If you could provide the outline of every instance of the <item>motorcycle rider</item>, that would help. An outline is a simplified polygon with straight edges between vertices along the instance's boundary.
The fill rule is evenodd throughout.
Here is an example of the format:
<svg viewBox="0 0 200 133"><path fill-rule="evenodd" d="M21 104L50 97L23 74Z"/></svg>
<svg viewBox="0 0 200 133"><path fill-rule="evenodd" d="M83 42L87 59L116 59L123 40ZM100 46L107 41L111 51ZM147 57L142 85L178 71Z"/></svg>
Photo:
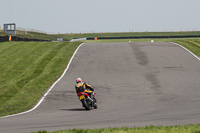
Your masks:
<svg viewBox="0 0 200 133"><path fill-rule="evenodd" d="M91 98L93 99L93 97L92 93L94 90L91 85L90 85L85 82L83 82L81 78L77 78L76 81L75 90L76 88L76 93L78 94L80 92L84 92L88 93Z"/></svg>

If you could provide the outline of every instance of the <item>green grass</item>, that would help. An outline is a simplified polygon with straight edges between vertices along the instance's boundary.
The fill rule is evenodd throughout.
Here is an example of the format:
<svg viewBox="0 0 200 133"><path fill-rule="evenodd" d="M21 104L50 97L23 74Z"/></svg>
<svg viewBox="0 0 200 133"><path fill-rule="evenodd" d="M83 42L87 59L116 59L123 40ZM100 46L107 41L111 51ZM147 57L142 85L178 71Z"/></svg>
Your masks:
<svg viewBox="0 0 200 133"><path fill-rule="evenodd" d="M199 57L200 57L200 39L193 39L187 40L189 39L185 40L178 40L173 42L175 42L182 45L183 46L188 49L192 52Z"/></svg>
<svg viewBox="0 0 200 133"><path fill-rule="evenodd" d="M17 113L29 110L36 104L41 97L50 87L61 75L66 67L72 55L79 44L78 42L74 43L65 42L61 43L43 42L4 42L0 44L0 65L1 63L0 72L1 70L0 77L0 116L3 116Z"/></svg>
<svg viewBox="0 0 200 133"><path fill-rule="evenodd" d="M126 127L118 128L114 128L96 129L89 129L91 130L83 129L73 129L60 131L50 132L44 131L34 132L37 133L200 133L200 124L196 124L196 125L176 126L165 126L167 127L161 126L151 126L130 128Z"/></svg>

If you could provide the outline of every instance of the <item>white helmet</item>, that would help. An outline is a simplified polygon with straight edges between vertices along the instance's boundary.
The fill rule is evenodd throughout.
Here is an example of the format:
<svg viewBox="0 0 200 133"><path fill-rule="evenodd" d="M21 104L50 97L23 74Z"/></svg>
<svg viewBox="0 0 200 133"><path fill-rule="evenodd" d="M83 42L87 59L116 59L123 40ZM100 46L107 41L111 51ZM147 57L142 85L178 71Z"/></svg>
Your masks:
<svg viewBox="0 0 200 133"><path fill-rule="evenodd" d="M82 82L82 79L81 78L77 78L76 81L76 83Z"/></svg>

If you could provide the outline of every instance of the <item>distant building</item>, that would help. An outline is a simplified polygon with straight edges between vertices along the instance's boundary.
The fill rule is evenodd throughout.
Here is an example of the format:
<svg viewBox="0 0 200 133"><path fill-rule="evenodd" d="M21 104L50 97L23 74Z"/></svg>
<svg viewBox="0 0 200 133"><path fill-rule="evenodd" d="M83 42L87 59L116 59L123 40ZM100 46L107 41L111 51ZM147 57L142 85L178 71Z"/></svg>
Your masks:
<svg viewBox="0 0 200 133"><path fill-rule="evenodd" d="M12 35L16 35L16 24L15 23L12 23L8 24L4 24L4 33L11 34Z"/></svg>

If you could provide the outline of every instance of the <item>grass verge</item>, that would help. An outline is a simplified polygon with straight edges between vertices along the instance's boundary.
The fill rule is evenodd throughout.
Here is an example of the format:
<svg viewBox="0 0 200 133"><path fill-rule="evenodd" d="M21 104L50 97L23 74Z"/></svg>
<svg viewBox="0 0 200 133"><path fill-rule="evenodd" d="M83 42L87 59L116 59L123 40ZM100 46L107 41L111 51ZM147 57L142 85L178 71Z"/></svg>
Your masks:
<svg viewBox="0 0 200 133"><path fill-rule="evenodd" d="M77 42L73 43L65 42L61 43L43 42L2 42L0 45L0 65L1 63L0 72L1 70L0 77L0 116L4 116L26 111L32 108L56 80L60 77L67 65L73 53L80 43Z"/></svg>
<svg viewBox="0 0 200 133"><path fill-rule="evenodd" d="M175 42L182 45L183 46L188 49L192 52L199 57L200 57L200 39L188 39L186 40L177 40L173 42Z"/></svg>
<svg viewBox="0 0 200 133"><path fill-rule="evenodd" d="M50 132L45 131L33 132L36 133L200 133L200 125L198 124L194 125L178 126L165 126L167 127L161 126L151 126L143 127L131 128L125 127L119 128L115 128L97 129L92 129L88 130L84 129L72 129L64 131L60 131Z"/></svg>

